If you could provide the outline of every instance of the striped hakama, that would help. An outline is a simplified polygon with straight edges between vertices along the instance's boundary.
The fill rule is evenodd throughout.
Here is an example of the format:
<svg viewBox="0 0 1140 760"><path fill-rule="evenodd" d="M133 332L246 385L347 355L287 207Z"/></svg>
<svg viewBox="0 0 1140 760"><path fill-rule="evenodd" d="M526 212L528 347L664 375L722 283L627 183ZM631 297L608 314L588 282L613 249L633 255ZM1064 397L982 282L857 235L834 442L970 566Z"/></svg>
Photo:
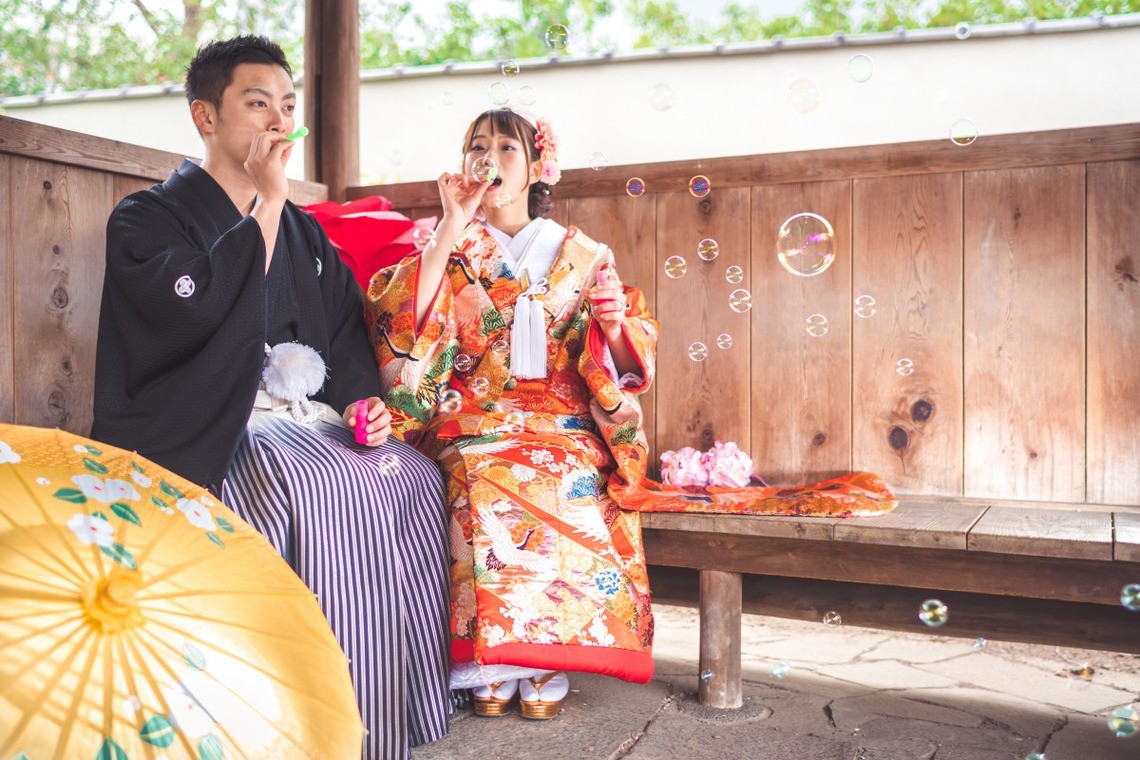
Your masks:
<svg viewBox="0 0 1140 760"><path fill-rule="evenodd" d="M223 500L240 516L265 536L313 591L347 657L365 727L364 758L407 758L408 747L435 740L445 735L450 707L447 683L448 557L442 482L437 465L394 437L377 449L355 445L353 432L339 422L322 420L309 427L271 413L255 412L246 428L223 486Z"/></svg>

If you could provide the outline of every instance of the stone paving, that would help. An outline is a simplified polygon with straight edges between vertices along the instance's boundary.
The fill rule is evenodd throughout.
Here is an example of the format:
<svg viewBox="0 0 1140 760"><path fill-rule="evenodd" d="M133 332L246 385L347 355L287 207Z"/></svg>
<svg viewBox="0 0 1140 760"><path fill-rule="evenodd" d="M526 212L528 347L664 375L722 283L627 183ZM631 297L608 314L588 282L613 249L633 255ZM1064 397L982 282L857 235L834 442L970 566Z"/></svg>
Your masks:
<svg viewBox="0 0 1140 760"><path fill-rule="evenodd" d="M594 675L571 675L571 692L562 715L552 721L527 721L514 714L500 718L481 718L467 713L453 716L450 734L441 741L412 751L413 760L453 758L563 760L575 758L628 758L632 760L687 760L691 758L742 758L772 760L1023 760L1036 752L1051 760L1140 760L1140 735L1118 739L1106 724L1112 708L1140 701L1140 656L992 641L977 649L972 640L898 633L744 615L743 662L745 706L740 710L708 710L695 702L699 621L695 608L657 604L656 677L644 687ZM1088 664L1093 670L1088 680L1071 674Z"/></svg>

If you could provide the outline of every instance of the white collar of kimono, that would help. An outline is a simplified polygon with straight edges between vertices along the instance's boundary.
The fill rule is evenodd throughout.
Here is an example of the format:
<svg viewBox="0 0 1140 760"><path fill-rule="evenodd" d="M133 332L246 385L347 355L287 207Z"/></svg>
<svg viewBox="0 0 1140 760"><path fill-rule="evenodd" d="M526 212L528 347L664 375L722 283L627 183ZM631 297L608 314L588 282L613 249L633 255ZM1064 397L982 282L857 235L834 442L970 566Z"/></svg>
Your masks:
<svg viewBox="0 0 1140 760"><path fill-rule="evenodd" d="M517 278L525 269L532 283L548 275L559 252L566 234L566 229L552 220L540 217L533 220L516 233L513 238L489 223L484 222L487 229L503 249L504 258Z"/></svg>

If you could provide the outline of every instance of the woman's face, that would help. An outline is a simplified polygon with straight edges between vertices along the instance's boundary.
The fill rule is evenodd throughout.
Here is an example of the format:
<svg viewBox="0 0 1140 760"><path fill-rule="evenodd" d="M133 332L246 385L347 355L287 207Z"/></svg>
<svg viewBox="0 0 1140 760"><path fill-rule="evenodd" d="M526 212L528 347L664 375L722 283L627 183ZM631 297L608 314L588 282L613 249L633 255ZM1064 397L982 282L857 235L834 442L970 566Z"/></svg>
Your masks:
<svg viewBox="0 0 1140 760"><path fill-rule="evenodd" d="M472 165L477 159L488 156L494 160L498 167L498 173L485 197L492 207L502 207L503 195L509 195L511 203L519 199L526 200L530 185L538 177L534 170L540 166L537 161L532 165L531 176L528 175L526 149L520 142L511 135L491 131L493 126L489 120L485 120L476 130L464 159L464 173L470 177Z"/></svg>

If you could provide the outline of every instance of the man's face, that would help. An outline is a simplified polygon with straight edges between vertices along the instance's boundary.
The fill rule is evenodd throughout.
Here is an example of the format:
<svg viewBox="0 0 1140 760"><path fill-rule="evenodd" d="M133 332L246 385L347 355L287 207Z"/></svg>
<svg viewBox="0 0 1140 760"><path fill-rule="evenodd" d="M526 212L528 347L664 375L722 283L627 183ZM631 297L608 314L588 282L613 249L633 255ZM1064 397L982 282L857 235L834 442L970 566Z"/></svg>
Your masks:
<svg viewBox="0 0 1140 760"><path fill-rule="evenodd" d="M212 134L204 131L208 143L232 160L242 163L247 159L254 134L271 131L288 134L294 130L294 112L297 100L292 81L284 69L276 65L244 63L234 68L232 81L223 94L220 109L208 108L213 117Z"/></svg>

